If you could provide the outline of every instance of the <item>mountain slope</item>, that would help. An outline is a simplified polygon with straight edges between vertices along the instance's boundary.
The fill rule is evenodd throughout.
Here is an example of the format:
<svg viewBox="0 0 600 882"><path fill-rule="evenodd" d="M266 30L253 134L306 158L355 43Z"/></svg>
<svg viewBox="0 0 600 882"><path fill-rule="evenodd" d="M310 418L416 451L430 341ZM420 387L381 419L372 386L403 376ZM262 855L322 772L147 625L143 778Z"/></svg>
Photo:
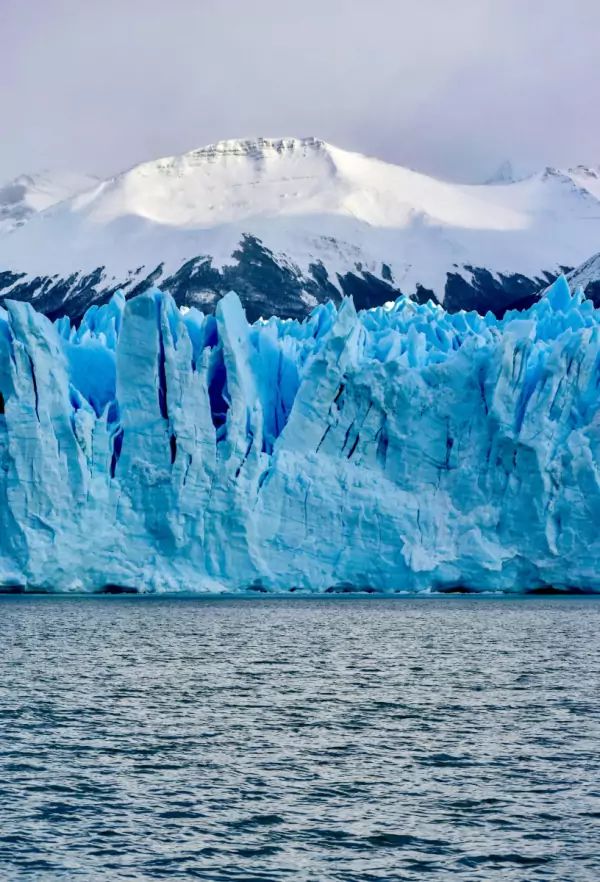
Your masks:
<svg viewBox="0 0 600 882"><path fill-rule="evenodd" d="M597 252L568 275L569 282L574 289L581 287L584 291L587 298L592 300L596 307L600 307L600 252Z"/></svg>
<svg viewBox="0 0 600 882"><path fill-rule="evenodd" d="M0 187L0 235L23 225L36 214L97 184L99 180L90 175L68 172L43 172L35 175L21 175L8 183Z"/></svg>
<svg viewBox="0 0 600 882"><path fill-rule="evenodd" d="M509 303L534 294L563 269L578 265L600 242L600 183L591 170L545 171L524 180L477 186L448 183L309 138L223 142L182 155L144 163L46 210L0 238L0 297L30 300L47 314L79 316L93 302L104 302L119 286L130 296L157 282L179 302L211 309L226 290L236 288L251 318L262 315L302 316L317 302L351 293L358 307L377 305L405 292L421 300L433 295L449 309L470 308L502 310Z"/></svg>

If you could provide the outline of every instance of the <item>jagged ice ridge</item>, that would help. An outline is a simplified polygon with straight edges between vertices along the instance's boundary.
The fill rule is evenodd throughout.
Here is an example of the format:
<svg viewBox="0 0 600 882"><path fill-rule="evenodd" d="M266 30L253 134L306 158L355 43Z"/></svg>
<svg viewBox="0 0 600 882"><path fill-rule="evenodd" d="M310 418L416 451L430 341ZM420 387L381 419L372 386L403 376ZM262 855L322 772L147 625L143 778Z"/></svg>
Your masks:
<svg viewBox="0 0 600 882"><path fill-rule="evenodd" d="M78 328L64 318L53 324L25 302L10 302L0 313L0 585L52 590L100 590L109 584L142 591L333 590L422 591L462 587L474 590L524 590L548 586L599 589L600 574L600 312L562 278L528 312L507 314L502 320L473 313L449 314L434 304L418 305L408 299L357 314L351 300L318 306L304 322L272 319L250 325L234 292L219 301L215 317L176 307L171 297L155 290L127 300L119 293L106 306L91 308Z"/></svg>

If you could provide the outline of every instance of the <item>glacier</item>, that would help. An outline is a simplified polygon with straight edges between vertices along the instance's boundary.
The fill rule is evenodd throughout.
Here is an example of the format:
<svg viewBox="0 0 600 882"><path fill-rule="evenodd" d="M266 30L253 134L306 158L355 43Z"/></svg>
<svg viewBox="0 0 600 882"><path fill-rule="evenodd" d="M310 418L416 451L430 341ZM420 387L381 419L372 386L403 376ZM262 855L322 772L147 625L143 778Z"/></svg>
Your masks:
<svg viewBox="0 0 600 882"><path fill-rule="evenodd" d="M449 313L430 302L420 305L408 299L358 313L351 300L318 305L304 321L272 319L249 324L235 292L220 299L214 316L176 306L171 296L154 289L127 300L118 292L105 306L92 306L77 327L64 317L53 323L26 302L8 301L0 313L0 590L188 592L259 591L522 591L551 588L600 590L600 311L561 277L532 308L497 318L472 312Z"/></svg>

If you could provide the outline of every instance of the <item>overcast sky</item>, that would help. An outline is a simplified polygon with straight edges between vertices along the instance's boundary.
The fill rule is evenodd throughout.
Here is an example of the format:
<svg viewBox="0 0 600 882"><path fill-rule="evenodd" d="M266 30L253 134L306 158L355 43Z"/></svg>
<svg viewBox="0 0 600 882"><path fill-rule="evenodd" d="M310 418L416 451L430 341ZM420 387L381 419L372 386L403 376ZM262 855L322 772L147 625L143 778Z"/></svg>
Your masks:
<svg viewBox="0 0 600 882"><path fill-rule="evenodd" d="M227 137L315 135L336 144L446 177L478 181L508 157L524 169L553 164L600 163L600 0L317 0L0 0L0 181L24 172L58 167L109 175L142 160L178 153Z"/></svg>

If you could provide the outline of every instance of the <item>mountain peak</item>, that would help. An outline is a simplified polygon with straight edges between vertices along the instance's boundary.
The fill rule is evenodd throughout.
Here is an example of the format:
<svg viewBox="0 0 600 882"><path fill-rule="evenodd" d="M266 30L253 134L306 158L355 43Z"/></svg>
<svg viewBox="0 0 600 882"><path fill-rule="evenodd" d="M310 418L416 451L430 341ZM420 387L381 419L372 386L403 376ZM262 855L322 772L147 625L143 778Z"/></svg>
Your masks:
<svg viewBox="0 0 600 882"><path fill-rule="evenodd" d="M325 142L314 137L297 138L293 137L279 138L269 138L259 137L252 139L236 139L222 140L212 144L192 150L186 156L197 158L216 158L222 156L262 156L275 153L277 154L297 152L320 151L326 146Z"/></svg>
<svg viewBox="0 0 600 882"><path fill-rule="evenodd" d="M331 163L331 145L314 137L297 138L293 137L275 138L256 137L252 138L223 140L197 148L182 154L165 156L155 160L146 161L136 165L117 176L117 179L134 175L144 177L156 173L169 176L187 174L190 170L218 165L223 165L223 170L246 165L251 169L254 161L269 164L269 160L321 159ZM237 163L236 160L249 160L249 163Z"/></svg>
<svg viewBox="0 0 600 882"><path fill-rule="evenodd" d="M497 169L493 175L484 182L491 185L496 184L511 183L515 182L516 178L513 166L510 160L505 160Z"/></svg>
<svg viewBox="0 0 600 882"><path fill-rule="evenodd" d="M22 174L0 187L0 233L8 232L22 225L37 213L74 195L92 187L98 183L98 179L90 175L61 171L44 170L34 174Z"/></svg>
<svg viewBox="0 0 600 882"><path fill-rule="evenodd" d="M573 167L568 170L570 174L574 175L578 175L589 178L596 179L600 178L600 166L593 167L587 166L583 164L579 164Z"/></svg>

